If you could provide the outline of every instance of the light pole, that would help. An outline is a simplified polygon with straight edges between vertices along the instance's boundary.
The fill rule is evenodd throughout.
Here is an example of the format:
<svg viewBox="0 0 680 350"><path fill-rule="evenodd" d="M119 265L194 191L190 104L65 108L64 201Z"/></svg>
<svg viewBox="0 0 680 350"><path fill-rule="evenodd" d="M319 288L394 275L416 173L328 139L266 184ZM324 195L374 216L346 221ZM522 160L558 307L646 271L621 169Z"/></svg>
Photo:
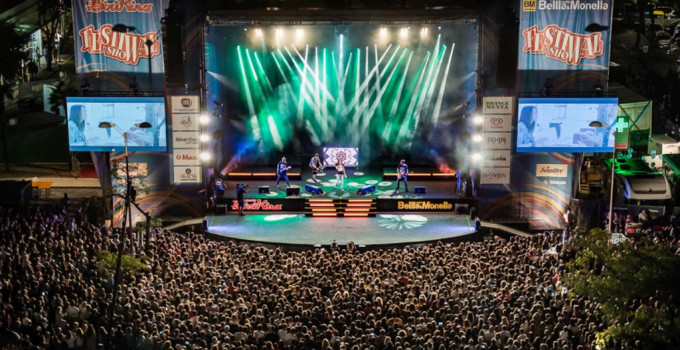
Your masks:
<svg viewBox="0 0 680 350"><path fill-rule="evenodd" d="M611 172L610 191L609 208L608 231L612 234L613 210L614 187L616 164L616 142L614 142L612 156ZM589 123L589 127L600 128L606 127L606 124L599 121L593 121ZM615 128L612 134L616 132Z"/></svg>
<svg viewBox="0 0 680 350"><path fill-rule="evenodd" d="M127 218L130 213L131 193L131 183L129 173L128 142L129 133L122 130L115 124L110 122L102 122L97 126L104 129L113 129L120 133L124 137L125 153L125 158L126 164L125 168L126 172L126 189L124 203L124 212L122 226L122 230L118 247L116 266L114 275L113 298L109 312L109 326L113 328L113 318L117 301L118 293L118 282L120 273L122 257L124 248ZM135 127L142 129L152 128L149 122L135 123ZM132 225L130 216L129 226Z"/></svg>

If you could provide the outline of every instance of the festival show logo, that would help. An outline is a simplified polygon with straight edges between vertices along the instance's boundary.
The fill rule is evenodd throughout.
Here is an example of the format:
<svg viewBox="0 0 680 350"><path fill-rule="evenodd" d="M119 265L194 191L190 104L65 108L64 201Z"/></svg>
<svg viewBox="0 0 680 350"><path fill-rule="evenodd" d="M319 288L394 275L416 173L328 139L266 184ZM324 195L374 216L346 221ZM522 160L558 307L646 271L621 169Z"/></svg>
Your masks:
<svg viewBox="0 0 680 350"><path fill-rule="evenodd" d="M157 32L149 32L145 34L139 34L113 31L113 25L109 24L104 24L99 29L95 29L93 25L89 25L78 32L82 40L81 52L93 54L102 54L106 57L111 58L130 65L137 65L140 58L152 58L160 54L160 44L157 39ZM150 47L145 44L149 40L153 43ZM151 51L149 56L149 47Z"/></svg>
<svg viewBox="0 0 680 350"><path fill-rule="evenodd" d="M258 199L246 199L244 205L244 210L251 211L283 211L282 204L271 204L268 200ZM233 200L231 207L232 210L239 210L238 202L237 200Z"/></svg>
<svg viewBox="0 0 680 350"><path fill-rule="evenodd" d="M135 0L116 0L112 1L104 0L88 0L88 1L85 7L87 12L97 13L102 12L125 12L132 13L136 12L145 13L150 13L153 9L153 3L139 3Z"/></svg>
<svg viewBox="0 0 680 350"><path fill-rule="evenodd" d="M585 35L572 32L566 28L562 28L556 25L548 25L541 31L536 24L522 31L524 41L523 52L527 52L537 55L544 55L549 58L554 59L572 66L578 66L582 59L592 59L603 55L604 51L604 43L602 39L602 33L598 32L592 33Z"/></svg>

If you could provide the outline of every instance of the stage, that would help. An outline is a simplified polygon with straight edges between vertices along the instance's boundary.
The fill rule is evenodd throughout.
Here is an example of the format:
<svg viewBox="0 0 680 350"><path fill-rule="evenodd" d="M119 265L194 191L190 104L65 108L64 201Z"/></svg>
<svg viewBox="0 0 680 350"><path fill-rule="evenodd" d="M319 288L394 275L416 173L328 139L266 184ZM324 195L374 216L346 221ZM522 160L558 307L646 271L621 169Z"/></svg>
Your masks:
<svg viewBox="0 0 680 350"><path fill-rule="evenodd" d="M269 244L306 245L328 245L335 239L341 246L352 240L357 245L385 245L410 244L452 239L476 233L474 226L468 215L439 214L379 214L374 218L350 218L328 217L318 218L307 217L303 214L248 214L244 216L232 215L213 215L208 217L208 232L225 238Z"/></svg>

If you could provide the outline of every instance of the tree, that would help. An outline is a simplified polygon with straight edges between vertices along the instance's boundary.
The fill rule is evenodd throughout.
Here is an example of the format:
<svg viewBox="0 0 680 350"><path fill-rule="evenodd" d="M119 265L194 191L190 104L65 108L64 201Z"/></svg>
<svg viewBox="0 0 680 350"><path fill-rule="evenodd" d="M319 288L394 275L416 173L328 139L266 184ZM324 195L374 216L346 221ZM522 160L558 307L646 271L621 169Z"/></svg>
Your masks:
<svg viewBox="0 0 680 350"><path fill-rule="evenodd" d="M15 85L16 80L21 76L21 61L28 58L28 54L24 49L28 39L20 34L15 26L4 21L0 21L0 52L3 52L0 56L0 139L2 137L3 157L7 171L10 171L9 164L9 157L6 132L5 97L9 97Z"/></svg>
<svg viewBox="0 0 680 350"><path fill-rule="evenodd" d="M67 3L63 0L40 0L38 5L39 23L41 29L45 35L44 49L47 66L46 69L51 71L52 67L52 52L56 46L55 38L61 28L60 27L60 22L61 16L67 11Z"/></svg>
<svg viewBox="0 0 680 350"><path fill-rule="evenodd" d="M575 240L574 245L576 257L568 266L570 273L566 276L565 281L574 294L583 295L598 304L602 319L607 322L607 328L598 333L598 342L607 349L613 344L643 342L639 346L650 349L674 349L680 344L680 281L675 277L680 268L680 256L676 254L676 247L670 243L656 242L644 238L636 242L626 242L613 245L609 243L610 235L607 231L595 229L588 235Z"/></svg>

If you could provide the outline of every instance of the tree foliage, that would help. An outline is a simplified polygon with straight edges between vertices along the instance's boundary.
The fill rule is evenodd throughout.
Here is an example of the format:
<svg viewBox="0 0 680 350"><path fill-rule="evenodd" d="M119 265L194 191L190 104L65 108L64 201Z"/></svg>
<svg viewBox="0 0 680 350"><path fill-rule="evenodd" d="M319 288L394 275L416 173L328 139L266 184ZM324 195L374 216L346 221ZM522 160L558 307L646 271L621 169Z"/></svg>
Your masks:
<svg viewBox="0 0 680 350"><path fill-rule="evenodd" d="M676 249L671 243L657 242L644 238L636 242L628 242L611 245L609 232L597 228L588 235L575 239L574 246L577 253L575 258L569 265L569 273L565 280L574 294L583 295L599 304L602 318L607 322L607 328L597 335L602 346L608 347L614 344L641 342L644 348L665 349L677 348L680 343L680 282L677 278L677 274L680 269L680 255L676 254Z"/></svg>
<svg viewBox="0 0 680 350"><path fill-rule="evenodd" d="M134 257L128 254L123 254L121 261L121 275L123 279L127 280L131 277L144 270L148 269L148 267L145 263L144 257ZM114 275L117 262L117 254L102 249L97 256L97 267L98 265L100 275L108 279L109 278Z"/></svg>

